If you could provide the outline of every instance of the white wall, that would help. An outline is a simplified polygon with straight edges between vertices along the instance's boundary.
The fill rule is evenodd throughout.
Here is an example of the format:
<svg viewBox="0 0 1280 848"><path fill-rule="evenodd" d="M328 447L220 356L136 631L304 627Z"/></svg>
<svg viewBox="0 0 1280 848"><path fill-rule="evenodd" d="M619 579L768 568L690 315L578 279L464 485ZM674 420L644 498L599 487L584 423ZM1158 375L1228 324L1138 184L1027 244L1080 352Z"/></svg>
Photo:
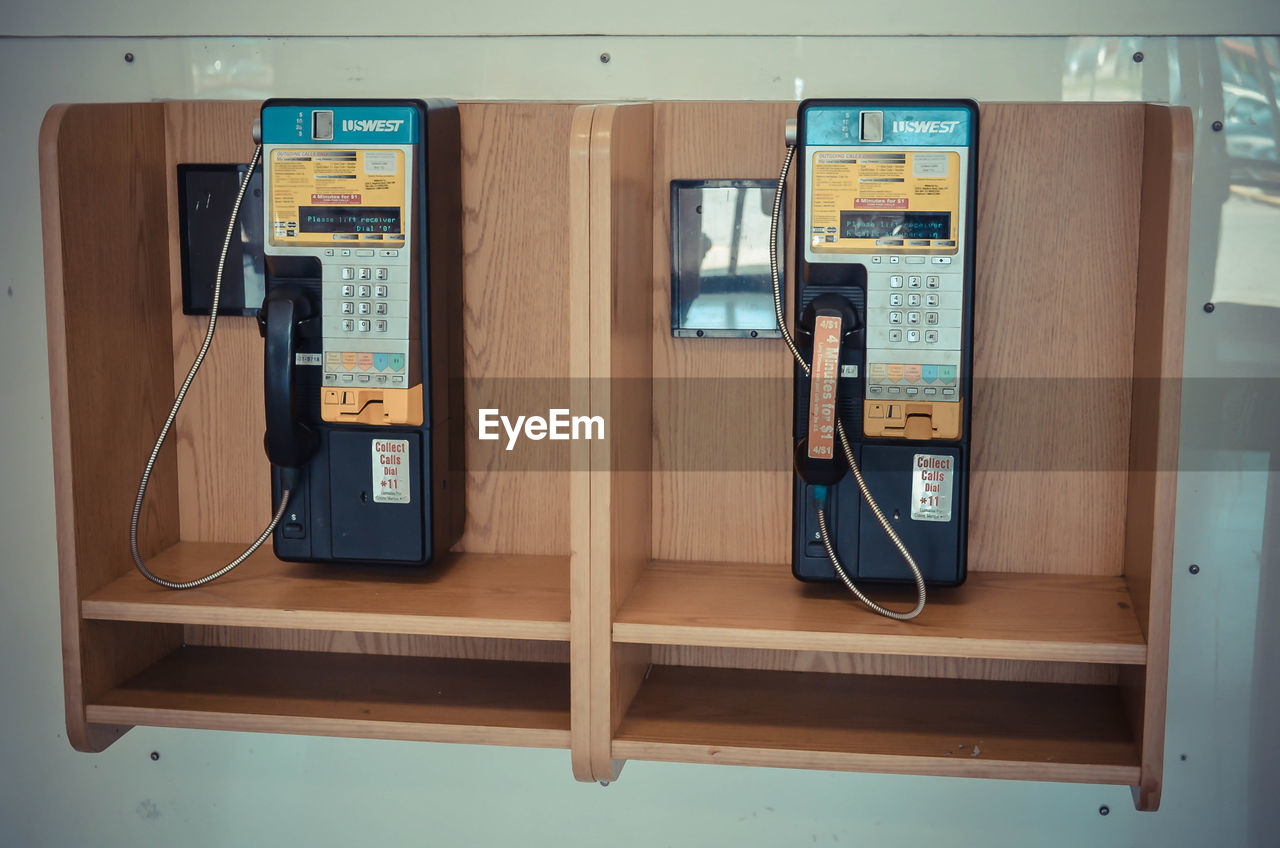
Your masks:
<svg viewBox="0 0 1280 848"><path fill-rule="evenodd" d="M984 101L1161 96L1199 103L1200 89L1169 69L1172 56L1183 70L1210 40L1150 38L1123 43L1115 81L1079 77L1064 87L1063 67L1091 43L1064 39L852 39L795 36L658 38L614 36L387 39L228 38L18 38L0 42L1 113L0 300L0 533L4 580L0 595L0 843L9 845L258 844L406 844L550 846L591 842L616 846L910 844L927 846L1242 845L1250 822L1275 825L1275 735L1277 651L1254 641L1263 533L1277 539L1276 427L1204 398L1222 379L1188 384L1176 547L1172 660L1164 802L1158 814L1136 814L1126 788L636 763L610 788L573 783L565 752L135 728L103 755L73 753L63 729L41 252L36 161L36 135L43 112L55 102L284 95L446 95L461 99L792 98L801 95L970 96ZM1200 113L1187 334L1187 376L1266 375L1280 363L1280 311L1224 303L1211 316L1200 309L1219 280L1266 272L1280 260L1280 209L1234 199L1222 208L1227 173L1221 145L1208 128L1216 107L1210 99ZM138 3L119 16L64 0L15 9L5 28L18 34L288 32L308 28L271 10L301 5L225 2L172 13L168 3ZM1233 20L1237 29L1278 29L1274 3L1180 4L1142 17L1113 3L1012 5L1007 16L979 3L983 31L1126 30L1203 31ZM609 15L607 31L747 32L827 30L820 22L783 20L780 6L758 3L721 15L650 3ZM411 32L469 31L478 26L577 32L565 9L504 2L502 15L459 3L407 16ZM1242 384L1254 407L1275 400L1274 382ZM865 21L840 14L847 31L890 27L883 11ZM923 3L948 30L962 4ZM385 17L361 15L352 24L387 31ZM1262 589L1275 602L1280 582L1273 573ZM1272 760L1250 753L1266 737ZM1147 54L1140 68L1127 58L1135 48Z"/></svg>

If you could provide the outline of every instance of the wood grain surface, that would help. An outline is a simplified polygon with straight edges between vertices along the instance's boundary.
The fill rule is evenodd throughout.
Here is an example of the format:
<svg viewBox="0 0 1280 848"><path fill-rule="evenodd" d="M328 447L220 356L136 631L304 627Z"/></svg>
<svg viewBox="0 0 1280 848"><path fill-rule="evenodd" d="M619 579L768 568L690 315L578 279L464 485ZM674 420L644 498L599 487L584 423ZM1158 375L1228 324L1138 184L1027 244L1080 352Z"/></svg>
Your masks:
<svg viewBox="0 0 1280 848"><path fill-rule="evenodd" d="M91 702L86 711L94 721L246 731L566 748L569 740L568 675L566 666L547 663L517 663L223 648L185 647Z"/></svg>
<svg viewBox="0 0 1280 848"><path fill-rule="evenodd" d="M560 640L569 639L568 564L566 557L487 554L450 554L426 569L403 569L283 562L261 549L239 568L205 587L177 592L153 585L132 569L82 602L84 617L99 619L394 633ZM177 581L208 573L239 553L240 545L184 542L169 548L153 560L151 567Z"/></svg>
<svg viewBox="0 0 1280 848"><path fill-rule="evenodd" d="M1050 575L976 573L960 588L932 594L927 614L911 622L892 621L863 609L842 586L811 586L795 580L788 570L773 566L743 563L732 569L721 563L656 562L646 570L614 620L614 639L622 642L795 650L859 652L944 657L1143 664L1147 650L1123 578ZM892 606L895 599L909 607L915 592L880 590L877 594Z"/></svg>
<svg viewBox="0 0 1280 848"><path fill-rule="evenodd" d="M1136 309L1142 318L1137 325L1134 342L1134 377L1124 565L1133 590L1138 618L1149 646L1147 667L1142 674L1128 673L1126 690L1137 735L1142 741L1142 776L1134 798L1140 810L1157 810L1161 793L1168 672L1181 391L1191 197L1194 128L1189 109L1149 105L1143 110L1146 122L1142 192L1142 220Z"/></svg>
<svg viewBox="0 0 1280 848"><path fill-rule="evenodd" d="M54 106L42 122L39 142L54 479L63 646L64 692L69 742L80 751L102 750L128 728L86 722L83 703L178 646L181 629L159 625L93 626L80 620L79 601L133 567L127 543L130 514L142 468L166 413L172 379L168 305L162 287L168 272L166 242L155 237L164 228L163 115L159 105ZM177 540L179 530L174 452L171 446L161 456L140 521L140 550L148 556Z"/></svg>
<svg viewBox="0 0 1280 848"><path fill-rule="evenodd" d="M183 644L213 647L244 648L460 659L569 663L569 645L559 641L325 630L188 624L183 627Z"/></svg>
<svg viewBox="0 0 1280 848"><path fill-rule="evenodd" d="M846 675L654 666L622 723L614 743L614 755L642 759L1016 779L1127 784L1137 780L1138 754L1116 687Z"/></svg>

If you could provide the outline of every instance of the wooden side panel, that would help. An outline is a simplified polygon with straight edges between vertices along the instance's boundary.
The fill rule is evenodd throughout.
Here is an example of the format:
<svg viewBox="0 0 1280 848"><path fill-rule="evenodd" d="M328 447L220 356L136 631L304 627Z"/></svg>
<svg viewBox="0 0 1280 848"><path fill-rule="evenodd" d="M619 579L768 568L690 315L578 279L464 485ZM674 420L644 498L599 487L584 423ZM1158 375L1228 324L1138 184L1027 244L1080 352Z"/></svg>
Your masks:
<svg viewBox="0 0 1280 848"><path fill-rule="evenodd" d="M592 728L590 717L593 705L591 656L594 650L592 621L591 500L590 442L574 441L570 443L570 686L571 690L570 743L571 765L577 781L595 781L591 758ZM591 130L596 106L579 106L573 113L569 144L568 224L569 228L569 391L572 410L590 410L591 332Z"/></svg>
<svg viewBox="0 0 1280 848"><path fill-rule="evenodd" d="M653 107L649 104L597 107L592 124L590 164L590 290L591 414L603 416L609 429L605 441L591 442L591 653L592 707L590 717L592 771L597 780L612 780L621 764L611 762L611 735L635 693L648 662L647 646L612 646L612 618L650 559L650 482L652 423L650 278L652 206Z"/></svg>
<svg viewBox="0 0 1280 848"><path fill-rule="evenodd" d="M1130 392L1143 127L1140 104L992 104L983 108L980 139L975 306L972 498L970 512L970 569L1114 575L1122 573Z"/></svg>
<svg viewBox="0 0 1280 848"><path fill-rule="evenodd" d="M55 106L45 117L39 141L60 589L68 739L78 750L102 750L128 727L87 724L84 704L180 644L180 629L161 625L91 625L80 620L79 601L133 567L124 539L137 484L154 436L167 414L172 361L165 284L168 271L167 248L163 239L165 190L158 164L164 161L162 106ZM145 557L178 540L177 480L171 448L162 453L140 523L141 549Z"/></svg>
<svg viewBox="0 0 1280 848"><path fill-rule="evenodd" d="M1114 576L1122 573L1122 561L1141 161L1142 107L1137 105L993 104L983 108L980 142L973 455L969 564L971 569ZM654 352L654 552L657 559L785 563L790 550L790 361L782 342L670 338L669 181L680 178L775 178L783 156L782 123L796 112L794 103L664 103L655 105L653 346Z"/></svg>
<svg viewBox="0 0 1280 848"><path fill-rule="evenodd" d="M568 309L568 243L561 225L568 217L568 162L566 151L573 105L538 103L475 103L461 105L464 278L464 368L466 400L467 525L457 549L477 553L565 554L569 551L568 478L569 449L561 443L527 442L507 453L502 442L478 441L475 408L496 407L509 414L545 414L548 408L568 406L565 376L569 372ZM261 342L255 324L246 318L220 320L215 343L183 407L177 431L183 540L240 542L257 536L270 513L269 475L262 451ZM259 107L256 103L181 102L164 105L168 141L165 156L166 208L171 257L167 260L174 344L172 374L165 386L180 384L203 337L207 319L182 315L178 247L176 165L182 162L248 162L253 150L248 131Z"/></svg>
<svg viewBox="0 0 1280 848"><path fill-rule="evenodd" d="M1175 512L1189 230L1193 131L1188 109L1151 105L1144 107L1145 127L1143 150L1142 214L1136 308L1141 317L1134 336L1132 410L1125 546L1125 569L1138 618L1148 642L1148 661L1144 676L1133 674L1129 691L1131 711L1142 715L1134 730L1142 745L1142 775L1134 796L1138 809L1153 810L1159 806L1163 756L1168 663Z"/></svg>

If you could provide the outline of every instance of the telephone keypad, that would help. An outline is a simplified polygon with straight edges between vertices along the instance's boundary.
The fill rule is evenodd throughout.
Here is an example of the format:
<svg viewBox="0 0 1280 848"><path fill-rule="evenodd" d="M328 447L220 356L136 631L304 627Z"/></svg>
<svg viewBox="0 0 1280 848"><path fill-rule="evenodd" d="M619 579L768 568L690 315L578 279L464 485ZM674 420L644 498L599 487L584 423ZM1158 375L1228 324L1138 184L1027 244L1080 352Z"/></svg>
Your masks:
<svg viewBox="0 0 1280 848"><path fill-rule="evenodd" d="M374 266L375 259L367 266L329 266L324 269L325 308L332 317L327 319L325 335L339 350L326 349L323 378L325 384L371 383L388 387L403 387L407 382L408 366L402 340L410 327L408 288L405 266ZM401 254L398 249L377 250L376 255L387 260L394 260ZM383 349L374 352L342 350L343 347L365 348ZM355 255L372 256L375 252L367 251ZM356 280L359 284L347 284L345 280ZM398 349L402 352L392 353L387 348Z"/></svg>

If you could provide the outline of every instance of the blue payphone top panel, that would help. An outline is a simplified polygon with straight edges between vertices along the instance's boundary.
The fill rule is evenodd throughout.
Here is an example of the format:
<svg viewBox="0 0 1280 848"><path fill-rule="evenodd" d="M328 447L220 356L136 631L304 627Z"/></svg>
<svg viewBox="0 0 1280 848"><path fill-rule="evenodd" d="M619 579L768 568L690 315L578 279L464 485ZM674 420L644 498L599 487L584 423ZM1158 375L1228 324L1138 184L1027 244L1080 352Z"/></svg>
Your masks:
<svg viewBox="0 0 1280 848"><path fill-rule="evenodd" d="M356 144L417 144L420 137L419 114L417 109L408 105L349 105L336 102L331 104L301 105L268 105L262 109L262 140L267 145L296 143L349 145ZM319 125L321 132L315 132Z"/></svg>
<svg viewBox="0 0 1280 848"><path fill-rule="evenodd" d="M952 106L904 105L887 102L883 104L861 103L857 105L829 104L813 104L802 109L803 143L808 146L854 146L877 145L904 147L926 146L961 147L970 146L971 126L977 113L967 108ZM861 136L864 111L880 119L874 123L883 129L878 136L868 139Z"/></svg>

